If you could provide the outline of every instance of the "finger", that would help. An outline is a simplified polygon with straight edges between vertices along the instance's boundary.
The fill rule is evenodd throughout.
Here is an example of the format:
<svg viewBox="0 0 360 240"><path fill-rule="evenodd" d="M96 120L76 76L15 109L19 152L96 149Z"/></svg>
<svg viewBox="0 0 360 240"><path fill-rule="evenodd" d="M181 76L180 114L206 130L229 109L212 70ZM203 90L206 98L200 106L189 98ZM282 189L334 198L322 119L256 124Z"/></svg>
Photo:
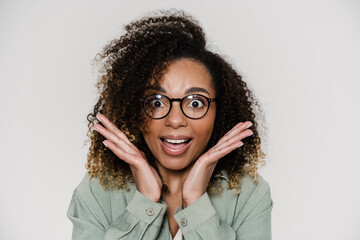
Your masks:
<svg viewBox="0 0 360 240"><path fill-rule="evenodd" d="M124 133L115 126L107 117L100 113L99 112L96 116L97 118L107 129L115 134L127 143L130 144L132 144Z"/></svg>
<svg viewBox="0 0 360 240"><path fill-rule="evenodd" d="M142 168L146 165L148 164L145 157L143 157L141 153L137 152L131 152L127 151L120 146L120 147L114 143L109 140L104 140L103 143L104 145L114 152L114 154L127 163L132 167L134 167L136 169Z"/></svg>
<svg viewBox="0 0 360 240"><path fill-rule="evenodd" d="M116 144L109 140L105 140L104 139L103 144L107 147L117 156L122 160L129 164L130 165L135 165L134 160L134 158L132 154L131 154L127 151L120 147Z"/></svg>
<svg viewBox="0 0 360 240"><path fill-rule="evenodd" d="M222 148L228 145L230 145L236 142L238 142L249 136L253 135L253 134L252 130L248 129L235 135L219 144L216 144L213 148L213 150L218 150L216 149Z"/></svg>
<svg viewBox="0 0 360 240"><path fill-rule="evenodd" d="M248 129L245 129L247 130L241 132L237 132L237 135L233 134L233 136L229 137L223 139L223 141L219 141L216 145L209 150L210 151L214 151L218 150L218 149L223 147L234 143L240 141L245 138L250 136L254 134L253 133L252 130Z"/></svg>
<svg viewBox="0 0 360 240"><path fill-rule="evenodd" d="M236 135L240 132L243 131L248 128L252 126L252 123L248 121L244 122L246 123L240 123L238 124L234 127L218 141L218 144L220 144L226 141Z"/></svg>
<svg viewBox="0 0 360 240"><path fill-rule="evenodd" d="M133 150L131 146L121 138L111 132L105 128L98 124L95 124L94 127L95 130L97 131L107 139L109 140L113 143L121 147L126 151L128 152L132 152Z"/></svg>
<svg viewBox="0 0 360 240"><path fill-rule="evenodd" d="M249 128L252 124L252 123L248 121L247 121L243 123L241 122L236 125L226 134L220 139L218 143L221 143L232 137L247 128Z"/></svg>
<svg viewBox="0 0 360 240"><path fill-rule="evenodd" d="M146 156L144 152L142 151L140 151L140 154L144 157L142 158L146 158Z"/></svg>
<svg viewBox="0 0 360 240"><path fill-rule="evenodd" d="M241 147L243 144L243 142L241 141L237 141L230 144L217 149L212 151L207 152L208 156L208 161L213 162L217 161L221 158L228 154L237 148Z"/></svg>
<svg viewBox="0 0 360 240"><path fill-rule="evenodd" d="M218 144L220 144L226 141L226 140L240 132L241 128L239 127L244 124L242 123L240 123L238 124L225 134L217 143Z"/></svg>

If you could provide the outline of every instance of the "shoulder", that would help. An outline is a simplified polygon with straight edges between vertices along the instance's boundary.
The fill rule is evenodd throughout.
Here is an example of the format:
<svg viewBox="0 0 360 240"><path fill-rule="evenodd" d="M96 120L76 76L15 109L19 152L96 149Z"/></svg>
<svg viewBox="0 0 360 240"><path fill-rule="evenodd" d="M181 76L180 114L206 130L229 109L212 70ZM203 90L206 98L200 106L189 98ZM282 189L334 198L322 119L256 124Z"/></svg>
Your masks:
<svg viewBox="0 0 360 240"><path fill-rule="evenodd" d="M269 184L262 176L258 174L256 180L256 182L253 177L248 174L245 174L245 175L239 178L239 185L241 189L239 196L239 197L248 199L248 198L252 197L253 198L261 198L265 196L265 195L269 195L270 197L270 188ZM220 174L215 176L222 178L221 179L221 186L222 184L224 190L227 191L235 191L234 189L232 190L229 189L229 177L226 171L224 169Z"/></svg>
<svg viewBox="0 0 360 240"><path fill-rule="evenodd" d="M241 191L239 195L239 197L247 199L251 198L254 200L259 200L264 198L270 198L270 188L269 184L261 175L257 175L257 178L255 182L253 177L247 174L242 179L241 178L239 184L240 182Z"/></svg>
<svg viewBox="0 0 360 240"><path fill-rule="evenodd" d="M241 224L252 219L269 219L270 214L273 206L273 202L271 198L269 183L260 175L257 176L257 181L255 182L252 176L247 175L241 179L241 191L238 197L235 211L237 215L237 223Z"/></svg>
<svg viewBox="0 0 360 240"><path fill-rule="evenodd" d="M113 199L120 200L125 201L125 202L133 196L135 190L133 184L129 183L128 185L130 189L128 190L122 189L106 190L101 184L99 179L95 177L91 178L89 174L85 173L84 177L74 191L77 196L88 205L93 206L93 205L110 206Z"/></svg>
<svg viewBox="0 0 360 240"><path fill-rule="evenodd" d="M98 178L91 178L89 174L85 173L81 181L77 187L75 189L73 195L73 201L79 202L80 203L90 209L95 209L98 207L99 203L98 199L101 199L104 203L109 198L109 194L102 186Z"/></svg>
<svg viewBox="0 0 360 240"><path fill-rule="evenodd" d="M86 199L90 196L96 195L98 194L102 194L102 195L106 194L106 191L100 183L99 179L94 177L92 179L88 173L85 173L84 176L78 186L76 187L75 192L81 197Z"/></svg>
<svg viewBox="0 0 360 240"><path fill-rule="evenodd" d="M254 178L248 174L239 179L239 183L241 190L238 194L236 189L229 189L229 180L228 176L226 172L222 171L221 178L222 191L216 195L211 194L209 195L213 205L219 217L225 221L230 223L234 223L234 221L241 223L250 218L257 215L263 211L267 209L271 210L272 202L270 192L270 188L268 182L260 175L257 176L257 181L254 181Z"/></svg>
<svg viewBox="0 0 360 240"><path fill-rule="evenodd" d="M76 186L76 191L78 191L80 193L85 193L91 190L100 191L105 191L105 190L101 184L99 179L95 177L91 178L91 176L86 172L83 177L81 181L77 187Z"/></svg>

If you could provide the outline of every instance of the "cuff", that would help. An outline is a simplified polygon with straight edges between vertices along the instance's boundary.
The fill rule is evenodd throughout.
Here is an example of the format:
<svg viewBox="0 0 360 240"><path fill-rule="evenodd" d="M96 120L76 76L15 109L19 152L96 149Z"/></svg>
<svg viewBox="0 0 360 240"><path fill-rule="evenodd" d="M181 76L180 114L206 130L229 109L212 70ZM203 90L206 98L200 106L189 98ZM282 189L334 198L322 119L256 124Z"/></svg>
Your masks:
<svg viewBox="0 0 360 240"><path fill-rule="evenodd" d="M127 211L138 218L142 221L148 224L153 224L156 226L161 226L164 214L165 214L167 207L168 206L164 203L157 203L149 199L142 194L137 190L136 190L133 198L126 208Z"/></svg>
<svg viewBox="0 0 360 240"><path fill-rule="evenodd" d="M211 202L207 193L206 191L202 196L189 206L184 209L179 211L174 215L175 219L180 227L182 232L184 234L198 228L199 227L213 216L217 213L216 212Z"/></svg>

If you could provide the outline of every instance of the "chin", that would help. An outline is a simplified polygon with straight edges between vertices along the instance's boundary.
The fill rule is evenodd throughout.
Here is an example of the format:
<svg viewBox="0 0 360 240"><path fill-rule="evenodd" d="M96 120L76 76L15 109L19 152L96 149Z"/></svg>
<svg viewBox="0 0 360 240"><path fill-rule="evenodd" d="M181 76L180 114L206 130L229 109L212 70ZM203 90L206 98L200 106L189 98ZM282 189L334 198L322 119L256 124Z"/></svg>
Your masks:
<svg viewBox="0 0 360 240"><path fill-rule="evenodd" d="M186 163L185 161L177 159L167 159L166 162L162 161L157 161L159 165L161 165L162 168L173 171L179 171L183 170L187 168L191 165L191 161L190 161Z"/></svg>

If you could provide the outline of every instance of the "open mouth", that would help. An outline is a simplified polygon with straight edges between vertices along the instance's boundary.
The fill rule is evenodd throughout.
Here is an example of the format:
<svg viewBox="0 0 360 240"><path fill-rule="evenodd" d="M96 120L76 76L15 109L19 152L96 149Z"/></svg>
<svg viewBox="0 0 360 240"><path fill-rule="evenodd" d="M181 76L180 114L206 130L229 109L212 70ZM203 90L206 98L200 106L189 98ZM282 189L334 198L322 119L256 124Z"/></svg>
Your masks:
<svg viewBox="0 0 360 240"><path fill-rule="evenodd" d="M170 139L160 138L161 142L161 145L165 153L166 153L170 155L179 155L184 153L192 143L192 139L191 138L185 139Z"/></svg>

